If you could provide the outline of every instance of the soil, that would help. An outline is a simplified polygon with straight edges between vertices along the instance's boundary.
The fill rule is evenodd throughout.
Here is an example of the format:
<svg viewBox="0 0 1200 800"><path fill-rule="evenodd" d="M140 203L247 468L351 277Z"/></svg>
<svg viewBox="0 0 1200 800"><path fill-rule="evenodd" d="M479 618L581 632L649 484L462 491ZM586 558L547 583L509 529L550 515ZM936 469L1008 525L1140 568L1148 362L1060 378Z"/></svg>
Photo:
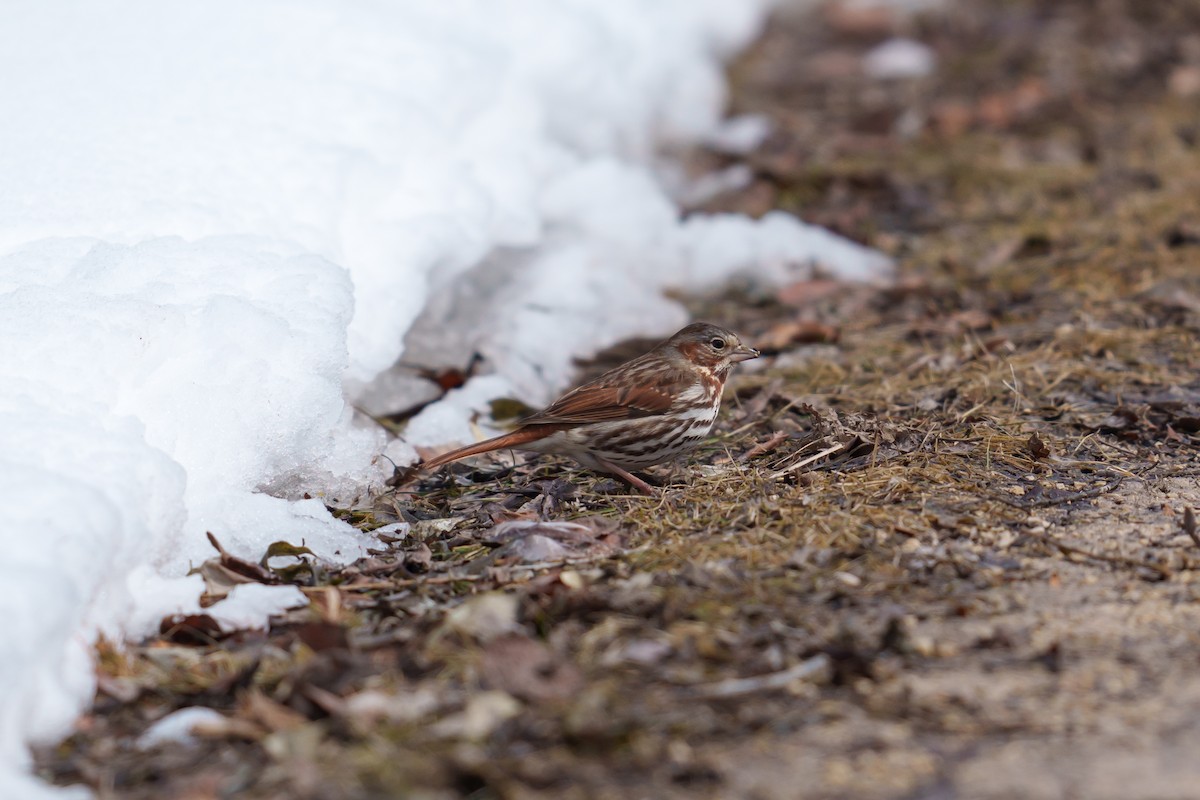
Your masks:
<svg viewBox="0 0 1200 800"><path fill-rule="evenodd" d="M504 455L459 464L340 514L368 531L394 523L371 558L334 570L295 550L252 565L224 554L205 567L214 600L234 582L297 583L312 601L262 631L224 635L202 616L165 622L162 636L129 646L99 645L97 703L70 738L37 754L37 771L50 782L88 785L101 797L1093 798L1200 798L1200 457L1200 7L1189 3L961 0L910 17L846 1L779 14L762 40L732 68L734 113L766 114L775 130L753 153L688 153L696 174L734 167L750 179L699 204L696 211L790 212L892 255L898 275L888 286L846 285L816 277L779 290L747 285L718 297L689 299L697 315L733 327L765 351L734 379L715 436L689 461L652 471L663 489L649 499L557 459ZM883 79L864 72L864 54L898 33L930 45L938 64L928 76ZM140 746L137 739L165 713L195 705L221 713L190 742ZM634 345L585 366L585 372L635 352Z"/></svg>

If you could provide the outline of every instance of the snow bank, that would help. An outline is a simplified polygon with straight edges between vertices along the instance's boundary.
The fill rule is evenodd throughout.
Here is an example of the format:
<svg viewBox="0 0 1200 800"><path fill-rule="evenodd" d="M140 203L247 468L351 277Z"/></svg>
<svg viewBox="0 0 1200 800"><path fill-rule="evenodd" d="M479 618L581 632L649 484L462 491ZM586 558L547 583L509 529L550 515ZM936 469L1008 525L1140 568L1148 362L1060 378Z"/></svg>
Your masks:
<svg viewBox="0 0 1200 800"><path fill-rule="evenodd" d="M46 791L21 774L27 741L58 737L92 696L89 647L97 633L139 636L163 614L194 608L199 579L182 576L210 552L203 533L212 530L230 551L256 558L275 539L303 542L325 558L354 558L365 540L329 515L324 502L347 504L386 475L381 449L398 459L412 450L352 421L347 392L357 404L391 411L409 390L389 369L399 356L432 364L478 349L495 371L416 422L413 441L464 438L463 409L507 391L542 400L569 379L570 357L630 334L665 334L683 321L683 310L660 295L665 287L709 288L741 269L778 278L813 261L866 276L884 268L879 257L789 219L698 218L684 223L648 168L658 144L712 135L724 100L719 61L755 35L767 0L440 0L436 3L342 4L312 0L178 4L125 0L9 4L0 31L0 507L0 619L0 797L26 797Z"/></svg>

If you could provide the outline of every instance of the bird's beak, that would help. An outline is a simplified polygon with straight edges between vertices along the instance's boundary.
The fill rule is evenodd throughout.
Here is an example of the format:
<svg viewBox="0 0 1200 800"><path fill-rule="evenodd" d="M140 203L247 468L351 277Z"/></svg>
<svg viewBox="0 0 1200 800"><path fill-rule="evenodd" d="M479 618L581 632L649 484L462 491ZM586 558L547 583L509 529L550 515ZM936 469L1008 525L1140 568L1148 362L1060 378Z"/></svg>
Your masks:
<svg viewBox="0 0 1200 800"><path fill-rule="evenodd" d="M756 358L760 356L760 351L740 343L729 355L730 360L735 363Z"/></svg>

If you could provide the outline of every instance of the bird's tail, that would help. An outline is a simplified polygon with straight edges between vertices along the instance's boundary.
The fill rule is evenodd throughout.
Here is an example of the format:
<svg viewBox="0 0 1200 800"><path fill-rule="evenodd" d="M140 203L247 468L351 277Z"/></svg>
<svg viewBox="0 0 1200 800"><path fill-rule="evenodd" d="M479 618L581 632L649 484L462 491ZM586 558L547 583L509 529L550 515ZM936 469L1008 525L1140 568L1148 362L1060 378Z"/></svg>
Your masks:
<svg viewBox="0 0 1200 800"><path fill-rule="evenodd" d="M508 448L518 448L531 442L541 439L554 432L554 429L540 429L536 427L530 426L445 453L423 462L418 466L423 470L431 470L466 457Z"/></svg>

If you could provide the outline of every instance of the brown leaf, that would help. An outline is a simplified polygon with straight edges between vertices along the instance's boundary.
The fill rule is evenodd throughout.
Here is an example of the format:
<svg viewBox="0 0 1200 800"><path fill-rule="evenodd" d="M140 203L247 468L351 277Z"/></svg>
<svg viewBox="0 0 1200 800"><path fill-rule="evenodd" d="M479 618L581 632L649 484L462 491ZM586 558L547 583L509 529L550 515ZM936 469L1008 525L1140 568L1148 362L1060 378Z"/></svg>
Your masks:
<svg viewBox="0 0 1200 800"><path fill-rule="evenodd" d="M890 4L882 3L875 4L837 0L824 6L822 12L825 23L835 32L845 35L874 39L886 36L894 31L897 25L897 12Z"/></svg>
<svg viewBox="0 0 1200 800"><path fill-rule="evenodd" d="M1192 65L1181 65L1174 68L1169 77L1168 84L1171 93L1180 97L1193 97L1200 93L1200 67Z"/></svg>
<svg viewBox="0 0 1200 800"><path fill-rule="evenodd" d="M162 637L177 644L192 645L209 645L225 636L216 620L208 614L197 614L193 615L174 615L163 618L160 623L159 632Z"/></svg>
<svg viewBox="0 0 1200 800"><path fill-rule="evenodd" d="M976 331L989 328L994 324L993 318L984 311L977 309L966 309L945 315L927 319L914 320L911 326L912 334L919 336L946 336L958 338L968 331ZM1001 346L1008 339L1000 337L993 343L992 348Z"/></svg>
<svg viewBox="0 0 1200 800"><path fill-rule="evenodd" d="M237 718L227 717L220 720L212 720L197 724L192 728L192 734L198 738L215 739L237 739L249 741L257 741L261 739L264 733L261 727L249 721Z"/></svg>
<svg viewBox="0 0 1200 800"><path fill-rule="evenodd" d="M142 688L137 682L129 678L111 676L101 673L97 675L97 690L123 703L129 703L135 700L141 694Z"/></svg>
<svg viewBox="0 0 1200 800"><path fill-rule="evenodd" d="M223 566L218 559L211 559L202 563L193 573L198 573L203 579L205 583L205 592L201 599L201 605L206 607L225 597L237 585L256 582L243 574Z"/></svg>
<svg viewBox="0 0 1200 800"><path fill-rule="evenodd" d="M438 391L434 396L403 409L385 415L380 419L392 423L402 423L414 416L428 406L444 397L447 392L463 385L475 372L482 359L480 354L474 352L465 368L461 369L455 367L436 369L417 365L401 363L396 366L411 370L418 376L436 385Z"/></svg>
<svg viewBox="0 0 1200 800"><path fill-rule="evenodd" d="M444 392L459 388L465 384L469 376L469 372L455 368L450 368L439 371L430 370L421 374L422 376L434 383Z"/></svg>
<svg viewBox="0 0 1200 800"><path fill-rule="evenodd" d="M1002 91L984 95L978 102L976 108L976 117L983 125L996 129L1005 130L1015 123L1030 118L1049 98L1049 94L1043 82L1036 78L1027 78L1015 87Z"/></svg>
<svg viewBox="0 0 1200 800"><path fill-rule="evenodd" d="M414 480L421 472L420 462L405 467L397 466L393 469L393 474L386 482L386 486L393 488L402 487ZM418 455L422 460L438 455L437 449L432 448L416 447Z"/></svg>
<svg viewBox="0 0 1200 800"><path fill-rule="evenodd" d="M493 527L488 533L487 540L503 544L485 558L473 562L472 568L476 570L499 563L534 563L557 562L573 559L595 558L607 556L620 548L621 540L608 520L590 518L573 522L563 521L511 520Z"/></svg>
<svg viewBox="0 0 1200 800"><path fill-rule="evenodd" d="M824 279L817 279L797 282L781 288L777 293L777 297L780 302L789 305L799 307L810 306L822 300L829 298L845 288L845 284L839 281Z"/></svg>
<svg viewBox="0 0 1200 800"><path fill-rule="evenodd" d="M773 451L788 438L788 434L783 431L777 431L767 439L760 442L739 457L738 461L747 461Z"/></svg>
<svg viewBox="0 0 1200 800"><path fill-rule="evenodd" d="M514 595L493 591L471 597L448 612L439 630L446 633L451 632L483 641L487 641L517 627L516 621L518 602Z"/></svg>
<svg viewBox="0 0 1200 800"><path fill-rule="evenodd" d="M545 645L519 633L510 633L491 640L484 649L481 664L482 677L487 687L501 690L528 702L545 702L565 699L574 695L583 684L582 675L573 664L560 661Z"/></svg>
<svg viewBox="0 0 1200 800"><path fill-rule="evenodd" d="M470 695L462 711L443 718L428 728L429 733L435 737L480 741L486 739L500 726L521 712L521 703L504 691L485 691Z"/></svg>
<svg viewBox="0 0 1200 800"><path fill-rule="evenodd" d="M814 321L796 320L780 323L775 325L755 341L755 346L763 352L769 353L782 351L795 344L837 342L840 337L840 331L837 327Z"/></svg>
<svg viewBox="0 0 1200 800"><path fill-rule="evenodd" d="M289 730L300 727L308 722L307 718L293 710L276 702L257 690L251 690L244 693L238 709L240 718L255 722L269 731Z"/></svg>
<svg viewBox="0 0 1200 800"><path fill-rule="evenodd" d="M1138 294L1136 298L1146 303L1155 306L1164 311L1196 314L1200 313L1200 287L1189 282L1178 280L1164 280ZM1200 243L1200 225L1193 225L1189 230L1178 226L1168 234L1168 245L1175 247L1190 243Z"/></svg>
<svg viewBox="0 0 1200 800"><path fill-rule="evenodd" d="M270 571L257 564L242 559L227 552L212 533L208 532L207 537L219 554L218 558L206 561L192 572L202 575L206 584L206 593L211 601L225 597L234 586L244 583L278 584L280 579Z"/></svg>
<svg viewBox="0 0 1200 800"><path fill-rule="evenodd" d="M217 678L204 689L203 695L212 698L226 698L237 693L251 686L261 666L261 659L255 658L240 667Z"/></svg>
<svg viewBox="0 0 1200 800"><path fill-rule="evenodd" d="M1115 407L1111 414L1100 423L1099 429L1108 432L1117 432L1136 427L1144 421L1146 408L1140 407L1133 407L1125 405Z"/></svg>
<svg viewBox="0 0 1200 800"><path fill-rule="evenodd" d="M320 614L322 621L332 624L340 624L343 614L343 599L341 591L336 586L325 586L302 589L310 602L312 608Z"/></svg>
<svg viewBox="0 0 1200 800"><path fill-rule="evenodd" d="M1032 433L1026 443L1027 450L1034 459L1041 460L1047 458L1051 453L1051 449L1040 437L1037 433Z"/></svg>
<svg viewBox="0 0 1200 800"><path fill-rule="evenodd" d="M974 113L970 104L961 100L949 99L936 102L933 106L931 113L931 122L935 133L946 138L955 138L965 133L970 127L974 118Z"/></svg>
<svg viewBox="0 0 1200 800"><path fill-rule="evenodd" d="M344 626L323 621L315 621L299 625L294 631L298 639L311 649L318 652L327 650L348 649L349 645L348 632Z"/></svg>
<svg viewBox="0 0 1200 800"><path fill-rule="evenodd" d="M423 542L419 542L413 550L406 551L404 555L404 566L410 571L414 573L421 574L428 572L432 565L433 559L431 549Z"/></svg>
<svg viewBox="0 0 1200 800"><path fill-rule="evenodd" d="M564 596L578 593L585 587L578 573L570 570L562 570L543 574L531 579L525 584L524 589L525 596L532 601L541 603L552 602Z"/></svg>
<svg viewBox="0 0 1200 800"><path fill-rule="evenodd" d="M990 314L980 309L965 309L951 314L946 318L952 330L958 332L979 330L989 328L993 323L993 319Z"/></svg>

